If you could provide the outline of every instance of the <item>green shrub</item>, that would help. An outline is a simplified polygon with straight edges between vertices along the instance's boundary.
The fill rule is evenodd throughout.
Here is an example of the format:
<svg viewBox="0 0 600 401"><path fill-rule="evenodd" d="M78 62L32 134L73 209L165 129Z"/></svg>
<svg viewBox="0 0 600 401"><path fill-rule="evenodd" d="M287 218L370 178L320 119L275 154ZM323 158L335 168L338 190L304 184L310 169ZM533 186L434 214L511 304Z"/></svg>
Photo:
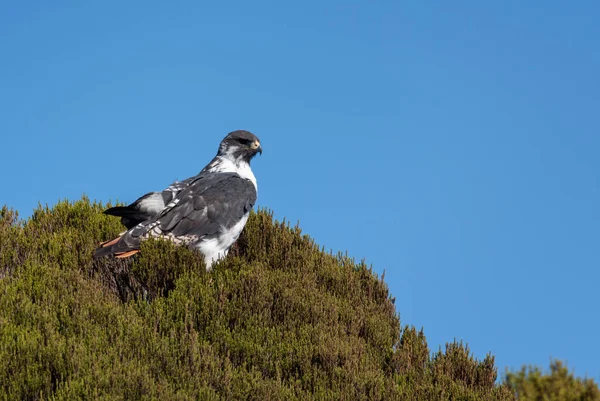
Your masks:
<svg viewBox="0 0 600 401"><path fill-rule="evenodd" d="M517 395L520 401L535 401L539 400L558 401L600 401L600 390L597 384L594 380L587 378L576 378L562 362L557 360L551 360L549 373L544 373L539 367L529 366L523 366L519 371L506 373L505 381Z"/></svg>
<svg viewBox="0 0 600 401"><path fill-rule="evenodd" d="M271 213L261 210L252 214L244 232L228 257L207 273L198 253L158 240L145 242L139 257L123 261L107 258L93 260L91 255L99 242L116 236L122 229L117 219L102 214L105 205L85 199L72 203L64 201L52 208L40 206L27 221L20 221L15 212L3 207L0 217L0 362L0 394L5 400L138 399L183 400L209 399L304 400L342 399L347 400L514 400L507 384L496 384L497 369L491 356L477 362L464 344L453 342L432 356L422 331L402 327L386 285L365 263L357 263L344 256L325 253L296 227L274 221Z"/></svg>

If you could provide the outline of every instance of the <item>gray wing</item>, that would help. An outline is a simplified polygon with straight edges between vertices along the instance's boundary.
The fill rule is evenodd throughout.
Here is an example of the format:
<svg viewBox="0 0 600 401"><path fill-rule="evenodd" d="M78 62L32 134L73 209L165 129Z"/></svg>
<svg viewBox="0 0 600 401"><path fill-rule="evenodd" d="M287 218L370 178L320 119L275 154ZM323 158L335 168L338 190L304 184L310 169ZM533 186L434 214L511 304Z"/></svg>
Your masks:
<svg viewBox="0 0 600 401"><path fill-rule="evenodd" d="M188 178L182 181L176 181L162 191L150 192L142 196L129 205L112 207L104 211L105 214L121 217L121 222L127 229L131 229L141 223L159 216L160 214L170 202L174 200L179 193L200 178L205 177L211 174L209 170L218 160L216 156L210 163L201 170L199 174Z"/></svg>
<svg viewBox="0 0 600 401"><path fill-rule="evenodd" d="M158 216L150 220L144 221L126 232L118 241L96 251L96 256L103 256L109 254L118 255L132 250L139 249L141 239L150 236L165 236L183 241L187 238L201 239L214 237L235 225L255 204L257 196L256 189L250 181L242 178L236 173L217 173L198 176L171 201Z"/></svg>
<svg viewBox="0 0 600 401"><path fill-rule="evenodd" d="M252 208L256 201L257 194L254 185L248 180L241 178L237 173L221 173L202 176L194 181L169 204L157 219L159 231L164 235L169 234L176 237L190 235L200 238L216 235L223 231L231 228Z"/></svg>
<svg viewBox="0 0 600 401"><path fill-rule="evenodd" d="M200 177L197 175L182 181L177 181L173 183L168 187L160 193L163 204L163 208L157 213L152 217L158 216L164 209L180 192L186 188L197 179Z"/></svg>
<svg viewBox="0 0 600 401"><path fill-rule="evenodd" d="M173 201L178 194L196 181L201 178L207 178L213 174L208 171L210 167L218 161L217 157L216 157L196 175L188 178L182 181L177 181L172 184L160 193L165 207L172 201ZM161 213L157 213L155 215L157 216Z"/></svg>
<svg viewBox="0 0 600 401"><path fill-rule="evenodd" d="M157 217L165 208L181 191L189 186L199 175L188 178L183 181L177 181L172 184L161 192L150 192L142 196L128 206L118 206L110 208L104 211L105 214L117 216L121 217L121 223L130 229L143 222Z"/></svg>

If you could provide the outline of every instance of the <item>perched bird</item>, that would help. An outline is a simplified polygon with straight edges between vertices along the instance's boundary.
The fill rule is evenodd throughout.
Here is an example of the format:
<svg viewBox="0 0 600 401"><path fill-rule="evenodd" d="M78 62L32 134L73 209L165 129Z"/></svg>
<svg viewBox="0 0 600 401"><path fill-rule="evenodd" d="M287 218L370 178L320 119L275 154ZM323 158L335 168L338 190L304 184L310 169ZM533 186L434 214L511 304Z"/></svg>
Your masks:
<svg viewBox="0 0 600 401"><path fill-rule="evenodd" d="M150 192L145 194L129 205L112 207L102 212L105 214L121 217L122 224L128 229L132 228L140 223L158 216L165 208L177 195L181 191L187 187L197 179L204 173L210 173L222 170L222 159L221 148L225 152L223 146L224 140L221 144L219 152L208 165L203 168L198 175L187 178L186 180L174 182L161 192ZM232 135L237 132L245 132L243 131L234 131L227 136Z"/></svg>
<svg viewBox="0 0 600 401"><path fill-rule="evenodd" d="M102 244L95 252L95 257L113 255L118 258L126 258L139 252L141 241L149 237L162 237L198 250L203 254L208 270L213 263L226 255L231 245L237 240L247 221L250 212L257 198L257 182L250 166L251 159L258 153L263 153L259 139L249 131L238 130L230 133L221 141L217 155L199 174L184 181L172 185L164 191L146 194L132 204L115 211L111 209L106 211L126 219L125 226L132 226L121 236Z"/></svg>

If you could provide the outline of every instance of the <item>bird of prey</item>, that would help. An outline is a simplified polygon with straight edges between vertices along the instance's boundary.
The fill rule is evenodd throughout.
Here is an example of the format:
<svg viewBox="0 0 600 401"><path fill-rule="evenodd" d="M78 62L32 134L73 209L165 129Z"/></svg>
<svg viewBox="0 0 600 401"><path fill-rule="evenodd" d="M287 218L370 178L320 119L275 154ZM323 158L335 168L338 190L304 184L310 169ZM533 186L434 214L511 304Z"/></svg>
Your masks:
<svg viewBox="0 0 600 401"><path fill-rule="evenodd" d="M158 216L172 200L176 197L179 192L187 187L204 173L210 173L216 171L221 161L221 156L220 152L209 164L202 169L198 175L187 178L186 180L174 182L161 192L150 192L145 194L129 205L112 207L102 212L105 214L121 217L121 222L128 230L140 223Z"/></svg>
<svg viewBox="0 0 600 401"><path fill-rule="evenodd" d="M129 228L124 234L110 241L105 242L95 251L95 257L113 255L118 258L126 258L139 252L141 241L149 237L162 237L198 250L203 254L208 270L213 263L226 255L230 247L238 238L247 221L250 212L257 198L257 186L256 179L250 167L251 160L258 153L263 153L259 139L249 131L239 130L230 133L221 141L217 155L198 175L172 185L164 191L146 194L132 204L117 210L118 215L126 219L124 223Z"/></svg>

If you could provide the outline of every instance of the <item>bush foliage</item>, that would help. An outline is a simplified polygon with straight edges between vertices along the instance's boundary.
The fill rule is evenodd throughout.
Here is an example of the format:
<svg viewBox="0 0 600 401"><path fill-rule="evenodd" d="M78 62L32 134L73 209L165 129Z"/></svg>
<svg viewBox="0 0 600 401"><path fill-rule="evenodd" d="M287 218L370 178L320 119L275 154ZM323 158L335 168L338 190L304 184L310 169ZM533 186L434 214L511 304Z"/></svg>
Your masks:
<svg viewBox="0 0 600 401"><path fill-rule="evenodd" d="M496 384L497 370L490 354L482 361L475 360L465 345L454 342L432 355L422 331L401 325L386 284L367 267L346 257L326 253L296 227L275 221L265 209L253 214L231 254L207 273L201 257L193 251L158 240L145 242L139 256L123 262L108 258L93 260L92 254L99 242L116 236L122 229L118 219L103 215L104 205L84 199L73 203L64 201L51 208L41 206L25 221L19 219L16 212L4 207L0 213L0 362L0 397L5 400L138 399L183 400L201 399L316 400L330 399L341 400L511 400L515 398L508 384Z"/></svg>
<svg viewBox="0 0 600 401"><path fill-rule="evenodd" d="M549 373L544 373L540 368L532 366L523 366L519 371L507 373L505 380L515 393L520 401L535 401L539 400L558 401L593 401L600 400L600 390L597 384L594 380L586 378L576 378L562 362L557 360L551 360Z"/></svg>

